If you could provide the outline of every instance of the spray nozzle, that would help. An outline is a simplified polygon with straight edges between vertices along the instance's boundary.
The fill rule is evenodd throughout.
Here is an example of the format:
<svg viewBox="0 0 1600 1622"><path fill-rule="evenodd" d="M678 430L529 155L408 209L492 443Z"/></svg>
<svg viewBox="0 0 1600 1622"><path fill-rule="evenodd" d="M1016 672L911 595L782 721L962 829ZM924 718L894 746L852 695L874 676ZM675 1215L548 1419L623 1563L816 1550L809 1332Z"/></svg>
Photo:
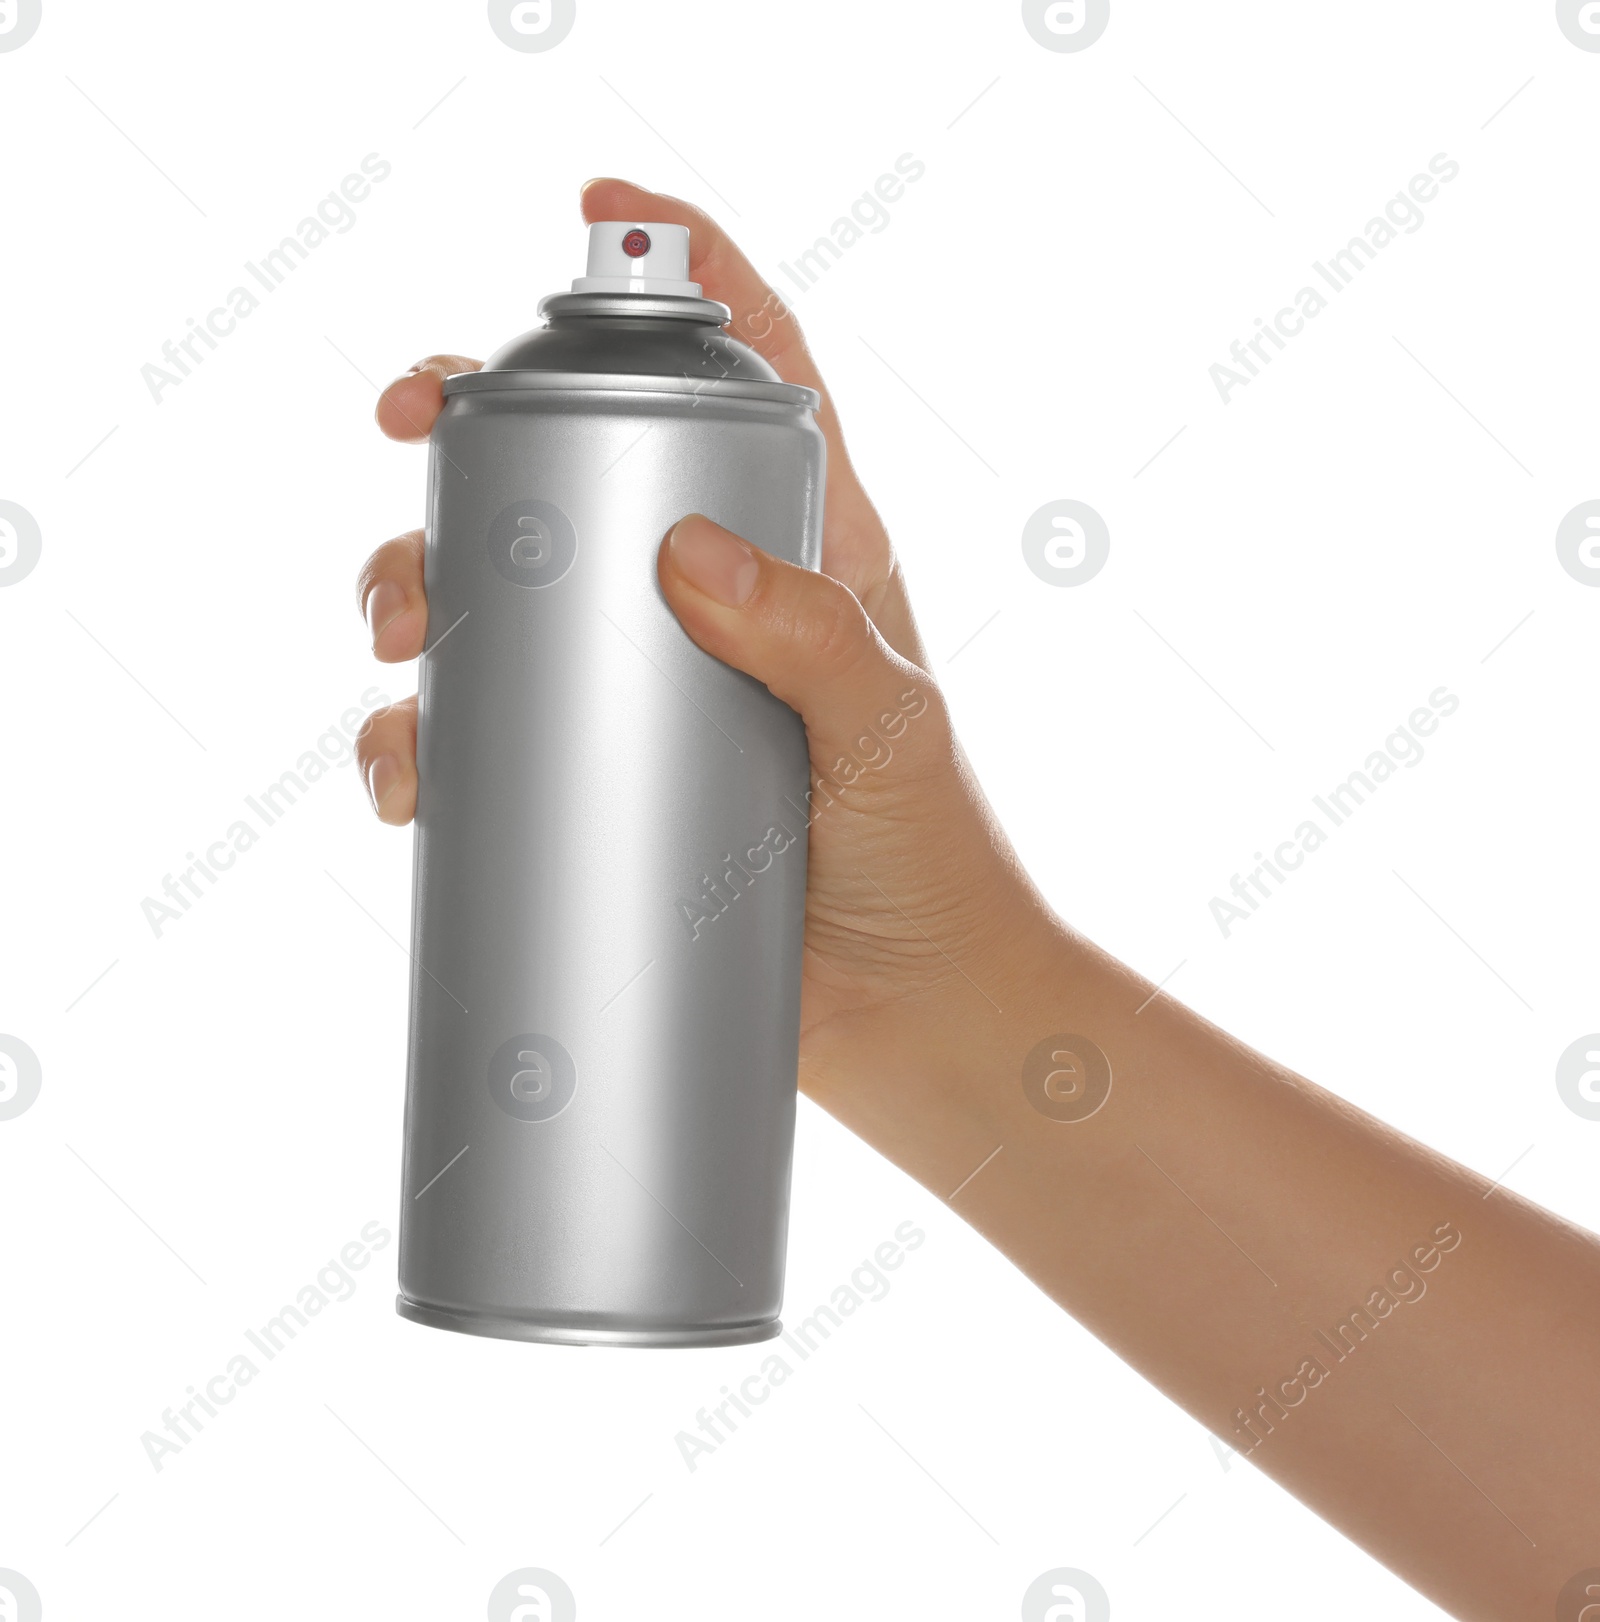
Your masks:
<svg viewBox="0 0 1600 1622"><path fill-rule="evenodd" d="M702 297L700 285L688 279L689 253L689 232L686 227L656 222L606 221L590 225L587 274L571 283L573 293L628 294L692 298Z"/></svg>

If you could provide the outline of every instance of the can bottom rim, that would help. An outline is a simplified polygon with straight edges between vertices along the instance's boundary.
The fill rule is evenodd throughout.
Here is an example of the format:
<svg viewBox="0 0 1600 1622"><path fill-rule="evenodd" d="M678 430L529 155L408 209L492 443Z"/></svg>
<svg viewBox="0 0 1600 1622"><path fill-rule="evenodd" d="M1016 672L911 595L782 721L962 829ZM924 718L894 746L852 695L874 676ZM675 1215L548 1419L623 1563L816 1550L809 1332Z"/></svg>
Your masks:
<svg viewBox="0 0 1600 1622"><path fill-rule="evenodd" d="M492 1338L562 1345L655 1348L683 1348L725 1346L753 1343L775 1338L782 1330L778 1316L752 1323L679 1328L624 1329L611 1327L542 1323L535 1320L449 1310L416 1302L401 1294L396 1297L396 1311L402 1318L431 1327Z"/></svg>

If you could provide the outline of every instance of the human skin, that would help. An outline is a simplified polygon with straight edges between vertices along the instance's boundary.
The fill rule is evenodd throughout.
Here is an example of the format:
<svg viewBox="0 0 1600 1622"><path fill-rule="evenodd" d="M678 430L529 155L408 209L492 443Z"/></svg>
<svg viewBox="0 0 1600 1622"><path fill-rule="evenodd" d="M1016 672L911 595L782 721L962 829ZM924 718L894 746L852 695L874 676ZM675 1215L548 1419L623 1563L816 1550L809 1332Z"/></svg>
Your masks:
<svg viewBox="0 0 1600 1622"><path fill-rule="evenodd" d="M581 194L585 218L678 222L691 228L691 277L734 311L731 326L787 380L820 390L829 461L821 574L780 563L699 515L686 515L662 541L660 587L687 633L705 650L762 682L805 719L813 776L827 791L810 833L799 1076L804 1091L972 1224L1064 1308L1198 1420L1440 1606L1462 1618L1515 1622L1554 1616L1558 1592L1600 1560L1600 1239L1458 1165L1236 1041L1088 942L1054 914L1021 867L968 767L933 679L888 537L850 462L833 406L797 325L722 231L698 209L618 180L595 180ZM381 546L360 573L360 600L380 660L416 659L427 631L420 530ZM415 814L415 698L375 713L358 743L362 771L381 820L403 826ZM383 391L376 420L391 439L424 441L442 405L442 379L479 363L448 354L424 361ZM1079 1120L1055 1120L1032 1105L1021 1079L1031 1054L1070 1114L1098 1097L1058 1041L1065 1032L1102 1050L1114 1079L1103 1105ZM843 787L834 764L912 692L926 700L880 768ZM1338 1337L1355 1307L1367 1316Z"/></svg>

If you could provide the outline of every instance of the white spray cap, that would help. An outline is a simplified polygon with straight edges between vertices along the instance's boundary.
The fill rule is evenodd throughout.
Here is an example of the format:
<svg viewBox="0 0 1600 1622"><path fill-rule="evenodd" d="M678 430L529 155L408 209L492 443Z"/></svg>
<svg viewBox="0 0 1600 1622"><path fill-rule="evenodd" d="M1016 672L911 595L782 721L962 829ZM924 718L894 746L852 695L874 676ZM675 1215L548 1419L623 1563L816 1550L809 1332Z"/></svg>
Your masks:
<svg viewBox="0 0 1600 1622"><path fill-rule="evenodd" d="M700 285L688 279L689 255L689 232L686 227L664 223L629 221L603 221L590 225L587 274L571 283L573 293L634 294L694 298L701 297Z"/></svg>

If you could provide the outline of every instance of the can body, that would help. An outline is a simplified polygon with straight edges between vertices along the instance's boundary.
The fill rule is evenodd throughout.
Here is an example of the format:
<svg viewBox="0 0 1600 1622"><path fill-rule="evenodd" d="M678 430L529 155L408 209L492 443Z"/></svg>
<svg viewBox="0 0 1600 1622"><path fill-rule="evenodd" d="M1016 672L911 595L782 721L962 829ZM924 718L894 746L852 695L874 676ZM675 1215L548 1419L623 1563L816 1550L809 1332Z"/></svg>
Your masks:
<svg viewBox="0 0 1600 1622"><path fill-rule="evenodd" d="M801 720L757 683L698 650L663 601L655 567L660 538L681 515L698 510L791 564L818 565L824 448L809 408L782 385L486 374L453 382L433 435L425 564L430 634L421 672L410 1030L400 1248L400 1312L433 1325L523 1339L688 1346L761 1339L778 1331L793 1138L806 857L807 753Z"/></svg>

